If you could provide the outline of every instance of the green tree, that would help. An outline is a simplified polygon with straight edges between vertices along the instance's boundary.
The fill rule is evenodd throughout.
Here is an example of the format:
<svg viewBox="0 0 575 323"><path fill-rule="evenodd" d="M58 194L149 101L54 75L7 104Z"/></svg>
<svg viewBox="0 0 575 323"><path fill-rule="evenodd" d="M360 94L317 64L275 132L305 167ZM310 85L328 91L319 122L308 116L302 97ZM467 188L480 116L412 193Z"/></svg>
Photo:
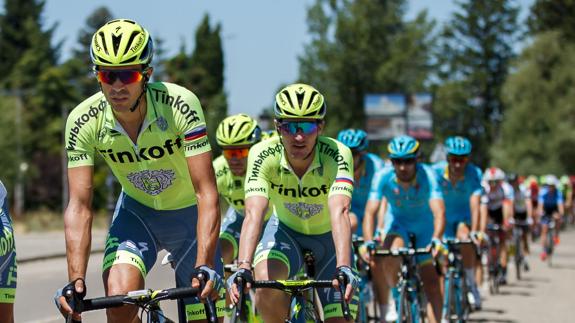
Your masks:
<svg viewBox="0 0 575 323"><path fill-rule="evenodd" d="M575 43L564 43L561 31L542 32L530 47L526 48L516 63L516 72L505 82L503 99L508 109L503 123L501 140L492 150L494 160L503 167L516 171L522 174L567 173L571 174L575 172L574 158L575 151L569 148L575 146L575 130L573 126L575 119Z"/></svg>
<svg viewBox="0 0 575 323"><path fill-rule="evenodd" d="M575 0L536 0L530 9L531 13L528 17L527 22L530 33L534 34L552 30L559 30L568 40L573 41L575 40L575 25L572 23L575 18Z"/></svg>
<svg viewBox="0 0 575 323"><path fill-rule="evenodd" d="M490 1L469 1L457 1L458 9L442 31L437 53L438 78L439 82L434 108L436 123L435 131L439 138L454 134L455 130L463 130L457 134L469 136L474 144L474 156L481 165L485 166L489 160L488 147L499 137L499 128L505 112L504 104L501 100L501 89L509 71L509 64L515 55L513 47L520 36L520 29L517 23L519 8L512 0Z"/></svg>
<svg viewBox="0 0 575 323"><path fill-rule="evenodd" d="M308 27L311 38L311 42L305 46L304 54L299 58L300 66L300 80L315 86L326 96L329 110L327 128L327 133L333 135L343 127L365 127L364 96L368 93L395 92L409 93L423 90L430 71L429 58L430 48L433 42L433 29L434 23L429 20L425 12L420 13L413 21L405 21L407 1L403 0L378 1L362 0L346 0L336 1L318 0L308 9Z"/></svg>
<svg viewBox="0 0 575 323"><path fill-rule="evenodd" d="M189 57L185 52L184 45L178 54L173 58L166 61L165 68L165 72L169 80L184 86L193 91L199 98L203 108L213 150L218 150L215 140L215 130L220 122L227 115L227 96L224 90L224 57L220 34L221 32L221 27L218 23L214 28L210 24L209 16L206 13L195 34L196 45L193 52Z"/></svg>

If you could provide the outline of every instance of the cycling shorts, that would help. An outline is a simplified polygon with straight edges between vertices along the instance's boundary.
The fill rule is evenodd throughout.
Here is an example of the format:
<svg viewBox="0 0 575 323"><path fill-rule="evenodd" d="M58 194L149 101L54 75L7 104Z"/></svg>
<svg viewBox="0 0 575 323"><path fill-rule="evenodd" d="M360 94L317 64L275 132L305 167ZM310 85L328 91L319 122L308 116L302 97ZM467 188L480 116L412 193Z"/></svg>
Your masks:
<svg viewBox="0 0 575 323"><path fill-rule="evenodd" d="M423 220L419 223L404 223L395 217L387 216L385 221L384 234L386 235L393 235L401 237L406 247L409 245L409 235L411 234L415 235L415 248L424 248L430 245L433 235L434 226L432 217ZM432 258L431 254L427 254L423 255L417 255L416 260L417 264L424 265L432 262Z"/></svg>
<svg viewBox="0 0 575 323"><path fill-rule="evenodd" d="M488 217L492 222L496 224L501 225L503 224L503 208L499 208L492 210L488 210Z"/></svg>
<svg viewBox="0 0 575 323"><path fill-rule="evenodd" d="M7 201L5 198L2 208L0 210L0 303L14 303L16 290L17 270L16 257L16 253L13 228L10 216L9 215Z"/></svg>
<svg viewBox="0 0 575 323"><path fill-rule="evenodd" d="M329 232L317 235L308 235L297 232L280 222L275 213L268 221L265 227L263 235L256 249L254 264L255 265L262 261L272 259L280 261L286 265L288 269L288 277L294 277L304 265L304 259L302 250L310 250L313 254L315 261L315 275L314 279L321 280L330 280L334 278L336 267L336 252L331 231ZM340 304L341 294L332 288L325 288L316 290L324 310L325 319L339 317L343 317ZM355 319L357 313L359 296L356 289L351 303L349 304L350 310ZM350 250L350 259L354 259L352 250ZM357 274L357 270L354 267L353 271Z"/></svg>
<svg viewBox="0 0 575 323"><path fill-rule="evenodd" d="M514 215L514 219L520 221L526 221L527 219L527 212L515 212Z"/></svg>
<svg viewBox="0 0 575 323"><path fill-rule="evenodd" d="M444 238L448 239L452 239L456 238L457 231L460 225L465 224L468 228L471 227L471 214L453 214L447 215L446 213L445 222Z"/></svg>
<svg viewBox="0 0 575 323"><path fill-rule="evenodd" d="M107 239L104 257L103 270L108 270L114 265L123 263L132 265L139 269L144 279L156 261L158 252L163 249L171 253L175 262L176 282L176 287L187 287L191 285L191 276L195 266L197 249L196 230L198 216L196 205L176 210L155 210L144 205L123 193L122 192L118 201ZM184 299L188 320L196 320L205 318L204 306L197 297ZM222 288L219 292L220 296L216 304L219 317L223 317L225 306L225 301L223 297L226 289ZM216 271L223 277L223 266L218 244L214 261Z"/></svg>

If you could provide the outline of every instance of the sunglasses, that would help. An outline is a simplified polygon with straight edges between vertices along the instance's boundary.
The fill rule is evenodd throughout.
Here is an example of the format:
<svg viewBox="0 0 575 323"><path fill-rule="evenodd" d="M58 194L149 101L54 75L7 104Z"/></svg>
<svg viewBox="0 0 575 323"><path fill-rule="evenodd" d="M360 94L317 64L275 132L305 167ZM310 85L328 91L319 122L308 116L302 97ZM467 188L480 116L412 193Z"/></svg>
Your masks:
<svg viewBox="0 0 575 323"><path fill-rule="evenodd" d="M283 122L279 124L280 131L293 135L297 134L300 130L305 136L314 133L318 128L318 123L314 121L301 121L299 122Z"/></svg>
<svg viewBox="0 0 575 323"><path fill-rule="evenodd" d="M458 163L465 163L468 159L468 157L467 156L463 156L449 155L447 158L449 162Z"/></svg>
<svg viewBox="0 0 575 323"><path fill-rule="evenodd" d="M414 158L407 158L403 159L391 159L392 164L397 165L405 164L406 165L411 165L415 163L416 159Z"/></svg>
<svg viewBox="0 0 575 323"><path fill-rule="evenodd" d="M97 78L100 82L111 85L117 80L119 80L124 84L130 84L138 82L143 79L143 74L141 70L97 70L96 72Z"/></svg>
<svg viewBox="0 0 575 323"><path fill-rule="evenodd" d="M231 159L235 158L236 159L240 159L248 157L249 152L249 148L234 148L232 149L223 149L223 154L226 159Z"/></svg>

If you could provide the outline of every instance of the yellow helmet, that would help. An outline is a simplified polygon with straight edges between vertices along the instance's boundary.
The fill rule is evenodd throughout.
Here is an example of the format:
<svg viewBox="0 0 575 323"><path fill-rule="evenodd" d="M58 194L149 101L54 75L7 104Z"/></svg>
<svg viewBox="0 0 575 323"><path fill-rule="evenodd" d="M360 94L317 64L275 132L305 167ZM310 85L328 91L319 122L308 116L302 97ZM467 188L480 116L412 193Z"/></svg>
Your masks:
<svg viewBox="0 0 575 323"><path fill-rule="evenodd" d="M294 119L298 118L319 119L323 119L326 113L326 104L322 94L312 86L300 83L289 85L278 92L275 98L274 113L276 119Z"/></svg>
<svg viewBox="0 0 575 323"><path fill-rule="evenodd" d="M122 66L142 64L147 65L151 63L153 55L153 41L147 30L134 21L126 19L117 19L108 22L103 26L93 35L90 50L91 59L93 64L97 66Z"/></svg>
<svg viewBox="0 0 575 323"><path fill-rule="evenodd" d="M217 142L219 146L238 146L255 144L261 140L261 129L257 123L257 121L245 114L237 114L226 118L219 124L216 133Z"/></svg>

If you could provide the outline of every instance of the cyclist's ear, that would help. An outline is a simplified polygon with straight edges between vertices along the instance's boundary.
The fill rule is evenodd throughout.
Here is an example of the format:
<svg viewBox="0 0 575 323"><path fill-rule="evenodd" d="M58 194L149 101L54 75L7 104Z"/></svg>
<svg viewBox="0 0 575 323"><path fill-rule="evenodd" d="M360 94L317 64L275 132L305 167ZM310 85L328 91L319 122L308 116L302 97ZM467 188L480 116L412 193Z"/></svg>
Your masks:
<svg viewBox="0 0 575 323"><path fill-rule="evenodd" d="M318 120L318 134L321 135L322 133L324 128L325 122L324 120L320 120L319 122Z"/></svg>

